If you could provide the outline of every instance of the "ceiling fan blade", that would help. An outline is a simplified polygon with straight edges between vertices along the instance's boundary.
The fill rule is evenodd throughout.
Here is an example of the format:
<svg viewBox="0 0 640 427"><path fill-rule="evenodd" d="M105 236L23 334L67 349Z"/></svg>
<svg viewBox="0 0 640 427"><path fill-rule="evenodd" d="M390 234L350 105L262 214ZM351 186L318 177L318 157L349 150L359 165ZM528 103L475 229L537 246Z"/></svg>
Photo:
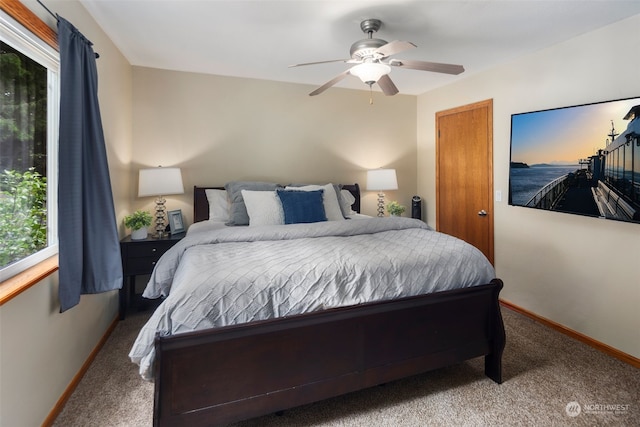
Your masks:
<svg viewBox="0 0 640 427"><path fill-rule="evenodd" d="M349 59L341 59L322 61L314 62L289 65L288 68L298 67L301 66L314 65L328 63L342 62L346 62L351 61L350 57Z"/></svg>
<svg viewBox="0 0 640 427"><path fill-rule="evenodd" d="M377 83L380 87L385 95L387 96L391 96L396 94L399 92L397 88L391 79L390 79L389 75L383 75L378 81Z"/></svg>
<svg viewBox="0 0 640 427"><path fill-rule="evenodd" d="M394 40L382 46L373 53L382 57L387 57L394 54L416 47L413 43L405 41Z"/></svg>
<svg viewBox="0 0 640 427"><path fill-rule="evenodd" d="M350 70L349 69L335 77L309 94L309 96L314 96L319 94L323 92L327 89L334 85L346 77L350 74Z"/></svg>
<svg viewBox="0 0 640 427"><path fill-rule="evenodd" d="M413 60L405 60L393 59L389 61L388 65L401 67L411 69L443 73L456 75L462 73L465 68L461 65L438 63Z"/></svg>

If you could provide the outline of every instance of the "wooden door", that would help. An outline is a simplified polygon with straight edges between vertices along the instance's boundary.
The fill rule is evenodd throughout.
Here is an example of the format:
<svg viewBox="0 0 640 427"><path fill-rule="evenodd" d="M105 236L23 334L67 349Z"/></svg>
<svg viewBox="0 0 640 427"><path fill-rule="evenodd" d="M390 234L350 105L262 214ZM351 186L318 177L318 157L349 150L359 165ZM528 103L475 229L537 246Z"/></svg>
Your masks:
<svg viewBox="0 0 640 427"><path fill-rule="evenodd" d="M436 226L437 230L460 238L480 249L493 265L494 258L493 225L492 110L492 100L488 100L436 113Z"/></svg>

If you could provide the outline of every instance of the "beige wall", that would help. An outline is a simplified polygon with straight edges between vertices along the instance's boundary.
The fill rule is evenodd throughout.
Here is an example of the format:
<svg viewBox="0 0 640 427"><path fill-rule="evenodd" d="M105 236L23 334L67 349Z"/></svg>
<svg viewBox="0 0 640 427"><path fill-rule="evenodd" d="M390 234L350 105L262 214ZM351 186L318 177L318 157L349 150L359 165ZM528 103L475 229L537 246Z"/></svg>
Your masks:
<svg viewBox="0 0 640 427"><path fill-rule="evenodd" d="M312 86L133 67L134 88L133 129L134 140L131 185L132 202L134 206L152 210L154 198L136 199L138 168L161 165L181 167L187 195L167 197L167 209L181 209L188 222L192 220L192 185L222 185L231 180L271 180L285 184L291 182L311 183L316 182L350 183L357 182L365 189L366 169L388 167L397 168L399 191L388 191L387 199L395 199L408 206L416 188L416 97L401 95L386 97L379 93L374 93L374 105L369 105L369 91L333 88L316 97L309 97ZM375 214L376 194L363 191L364 213Z"/></svg>
<svg viewBox="0 0 640 427"><path fill-rule="evenodd" d="M640 252L640 225L565 214L540 211L507 205L511 114L640 95L640 82L638 78L640 42L637 36L640 25L640 14L626 20L525 57L483 73L472 75L458 83L418 96L418 192L427 197L429 223L435 226L435 112L490 98L494 99L494 187L502 192L503 200L494 204L495 234L495 259L497 275L505 281L502 298L636 357L640 357L640 291L637 265ZM610 127L609 122L600 125L603 142Z"/></svg>
<svg viewBox="0 0 640 427"><path fill-rule="evenodd" d="M0 426L37 426L43 422L117 315L118 303L117 292L82 296L80 305L60 315L57 293L58 289L58 274L53 274L0 307ZM64 1L46 0L47 6L71 22L94 43L94 50L101 54L97 62L99 78L99 94L116 211L119 223L129 209L129 191L131 148L132 88L131 66L77 1ZM55 24L50 16L34 1L22 1L54 29Z"/></svg>

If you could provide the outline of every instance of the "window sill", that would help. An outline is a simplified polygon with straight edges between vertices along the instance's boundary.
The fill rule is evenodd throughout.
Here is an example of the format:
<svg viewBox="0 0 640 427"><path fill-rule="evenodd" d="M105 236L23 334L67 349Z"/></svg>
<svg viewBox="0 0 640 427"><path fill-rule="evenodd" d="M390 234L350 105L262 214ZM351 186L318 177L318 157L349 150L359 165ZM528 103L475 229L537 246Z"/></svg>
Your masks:
<svg viewBox="0 0 640 427"><path fill-rule="evenodd" d="M49 258L5 281L0 284L0 306L4 304L32 286L39 282L46 277L52 274L58 270L58 255L54 255Z"/></svg>

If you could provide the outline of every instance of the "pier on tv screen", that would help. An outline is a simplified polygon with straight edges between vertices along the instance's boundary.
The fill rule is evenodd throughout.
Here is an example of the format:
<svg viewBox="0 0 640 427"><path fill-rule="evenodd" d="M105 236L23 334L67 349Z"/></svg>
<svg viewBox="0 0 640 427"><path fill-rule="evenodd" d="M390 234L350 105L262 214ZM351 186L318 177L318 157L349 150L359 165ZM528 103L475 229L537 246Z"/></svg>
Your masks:
<svg viewBox="0 0 640 427"><path fill-rule="evenodd" d="M511 143L509 185L509 204L517 206L631 222L640 223L640 97L631 98L515 114L511 118Z"/></svg>

